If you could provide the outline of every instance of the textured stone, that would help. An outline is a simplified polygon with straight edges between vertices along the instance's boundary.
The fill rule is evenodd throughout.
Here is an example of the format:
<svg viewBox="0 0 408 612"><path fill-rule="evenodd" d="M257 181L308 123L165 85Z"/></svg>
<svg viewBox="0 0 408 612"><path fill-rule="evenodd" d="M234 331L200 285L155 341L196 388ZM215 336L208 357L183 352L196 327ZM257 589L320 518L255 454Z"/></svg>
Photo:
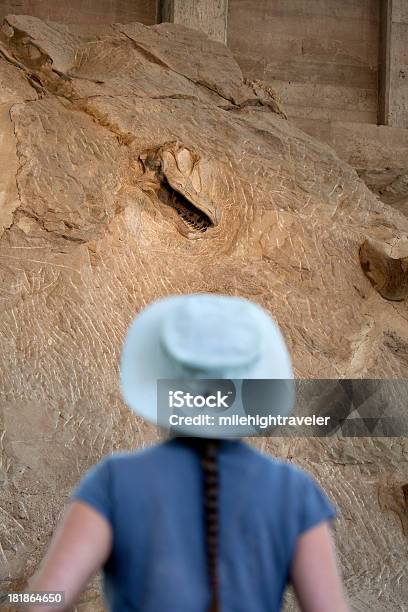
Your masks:
<svg viewBox="0 0 408 612"><path fill-rule="evenodd" d="M333 147L341 158L353 166L367 185L381 200L408 215L408 130L388 126L364 125L354 122L330 121L323 123L308 119L298 119L294 120L297 126Z"/></svg>
<svg viewBox="0 0 408 612"><path fill-rule="evenodd" d="M91 464L114 448L142 447L156 439L156 432L132 415L122 403L118 386L118 360L125 332L135 313L152 300L168 294L205 291L243 295L267 307L279 323L291 349L296 377L407 378L408 369L407 301L392 299L407 286L403 275L386 300L374 274L366 276L360 262L362 245L376 244L376 252L365 248L363 265L380 266L377 274L403 266L408 255L408 220L400 211L377 200L354 170L329 149L286 121L273 93L259 83L245 81L229 49L186 27L166 24L149 27L138 24L104 26L94 31L13 15L4 22L1 37L2 153L10 160L2 180L0 259L1 263L0 448L0 590L20 587L37 564L72 487ZM406 439L312 439L258 440L259 447L307 467L318 477L341 512L335 532L348 591L355 610L402 610L408 595L403 575L407 560L403 486L408 483ZM81 610L98 610L96 582L84 596Z"/></svg>

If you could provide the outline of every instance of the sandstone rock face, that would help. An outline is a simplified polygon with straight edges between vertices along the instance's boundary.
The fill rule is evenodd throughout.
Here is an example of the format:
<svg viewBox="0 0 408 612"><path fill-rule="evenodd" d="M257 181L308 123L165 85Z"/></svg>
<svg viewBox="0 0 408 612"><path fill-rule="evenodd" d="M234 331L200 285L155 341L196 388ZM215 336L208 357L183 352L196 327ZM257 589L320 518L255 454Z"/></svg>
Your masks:
<svg viewBox="0 0 408 612"><path fill-rule="evenodd" d="M408 214L408 129L369 124L344 123L332 121L328 132L323 128L318 137L336 149L337 154L345 161L355 168L357 172L367 185L383 202L396 208L406 215ZM306 123L304 129L311 129ZM299 127L299 119L296 123Z"/></svg>
<svg viewBox="0 0 408 612"><path fill-rule="evenodd" d="M147 27L138 23L87 28L42 21L31 17L9 16L2 25L0 45L0 173L1 348L0 477L0 590L20 588L36 566L72 487L91 464L113 449L143 446L156 438L156 432L131 415L121 400L118 385L118 359L124 334L135 313L153 299L169 294L206 291L246 296L267 307L279 323L292 352L297 378L407 378L408 370L407 284L408 220L402 212L377 200L350 166L339 160L331 149L291 126L270 90L245 81L228 48L189 28L165 24ZM407 509L403 486L408 482L406 439L315 439L258 440L262 448L303 465L316 475L340 510L336 535L348 590L354 610L403 610L408 597L404 573L406 566ZM100 609L95 589L83 596L83 611Z"/></svg>

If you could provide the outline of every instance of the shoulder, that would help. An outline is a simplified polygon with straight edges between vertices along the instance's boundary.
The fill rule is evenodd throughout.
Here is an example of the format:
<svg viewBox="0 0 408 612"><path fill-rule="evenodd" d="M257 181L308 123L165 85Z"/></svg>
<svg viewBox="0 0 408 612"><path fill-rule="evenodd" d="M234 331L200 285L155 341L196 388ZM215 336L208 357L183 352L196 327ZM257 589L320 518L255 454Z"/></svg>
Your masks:
<svg viewBox="0 0 408 612"><path fill-rule="evenodd" d="M248 455L252 457L252 461L259 466L256 470L258 477L256 480L256 486L262 490L262 495L268 497L267 490L273 497L278 490L282 500L294 507L303 507L306 503L311 505L319 503L329 507L330 503L327 495L317 480L312 474L295 464L275 457L260 451L251 446L245 445L247 450Z"/></svg>
<svg viewBox="0 0 408 612"><path fill-rule="evenodd" d="M109 464L109 469L113 472L124 469L129 468L135 469L139 467L145 467L149 464L159 463L169 461L171 457L177 455L179 449L173 445L168 441L157 443L150 446L133 450L116 450L102 458L99 463L104 463Z"/></svg>
<svg viewBox="0 0 408 612"><path fill-rule="evenodd" d="M258 489L266 503L272 504L275 509L279 507L288 519L298 535L320 522L334 519L337 514L337 509L327 494L320 485L313 475L296 465L265 454L251 448L252 454L263 468L259 473L257 484Z"/></svg>
<svg viewBox="0 0 408 612"><path fill-rule="evenodd" d="M316 481L313 477L299 466L288 461L283 460L263 452L252 446L245 444L246 452L251 456L254 463L257 463L263 472L263 477L277 478L289 482L295 483L301 486L306 486Z"/></svg>

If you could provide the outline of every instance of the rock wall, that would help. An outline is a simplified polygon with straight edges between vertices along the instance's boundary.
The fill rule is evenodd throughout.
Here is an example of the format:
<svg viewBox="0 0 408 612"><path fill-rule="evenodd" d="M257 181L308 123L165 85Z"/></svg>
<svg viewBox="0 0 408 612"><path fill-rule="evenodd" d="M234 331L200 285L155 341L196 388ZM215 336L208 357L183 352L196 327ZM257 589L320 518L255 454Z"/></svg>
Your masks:
<svg viewBox="0 0 408 612"><path fill-rule="evenodd" d="M0 372L0 590L20 588L38 563L70 491L87 468L112 449L141 447L156 439L156 433L131 414L121 400L118 385L118 358L126 329L136 312L153 299L175 293L206 291L247 296L269 309L280 325L292 353L297 378L407 378L408 341L405 262L408 255L408 219L399 210L377 200L353 169L330 149L290 124L268 87L246 80L228 48L186 27L164 24L148 27L138 23L78 27L21 16L7 16L2 26L0 40L1 233ZM336 536L349 595L355 610L403 611L408 595L403 575L406 564L406 503L402 487L407 483L407 442L404 438L314 439L257 440L261 448L304 466L315 474L339 508ZM95 582L83 597L80 610L100 610Z"/></svg>
<svg viewBox="0 0 408 612"><path fill-rule="evenodd" d="M381 200L408 215L408 130L394 127L340 122L333 121L321 125L319 131L315 136L335 149L337 154L345 161L354 167L367 185ZM307 131L311 130L315 131L315 125L310 125L307 120L296 120L296 125Z"/></svg>
<svg viewBox="0 0 408 612"><path fill-rule="evenodd" d="M245 75L251 78L263 79L279 93L290 118L307 118L318 131L320 123L334 118L338 121L366 123L377 123L378 103L378 75L380 23L380 0L292 0L288 2L281 0L229 0L228 29L228 43Z"/></svg>
<svg viewBox="0 0 408 612"><path fill-rule="evenodd" d="M69 0L69 2L60 2L53 0L3 0L0 4L0 18L2 19L9 14L24 14L44 19L48 19L65 23L85 24L89 30L95 23L111 23L118 22L123 23L138 21L147 25L154 24L156 19L156 0Z"/></svg>

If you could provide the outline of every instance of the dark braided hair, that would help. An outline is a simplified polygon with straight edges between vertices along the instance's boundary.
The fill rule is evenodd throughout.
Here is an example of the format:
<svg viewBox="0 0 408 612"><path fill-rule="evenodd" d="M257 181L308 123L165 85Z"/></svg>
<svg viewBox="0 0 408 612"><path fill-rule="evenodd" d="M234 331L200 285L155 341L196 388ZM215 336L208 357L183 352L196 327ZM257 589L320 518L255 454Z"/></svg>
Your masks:
<svg viewBox="0 0 408 612"><path fill-rule="evenodd" d="M219 520L218 511L219 485L218 462L218 442L211 440L206 440L201 450L201 462L203 470L204 498L204 516L206 532L206 542L208 569L211 591L211 601L208 612L219 612L220 608L219 603L218 551L219 539Z"/></svg>
<svg viewBox="0 0 408 612"><path fill-rule="evenodd" d="M179 438L198 452L202 468L203 482L204 516L204 523L206 538L206 551L208 574L211 593L210 605L207 612L220 612L219 591L218 560L219 536L219 514L218 510L219 490L218 455L219 441L215 439L190 438L183 437Z"/></svg>

